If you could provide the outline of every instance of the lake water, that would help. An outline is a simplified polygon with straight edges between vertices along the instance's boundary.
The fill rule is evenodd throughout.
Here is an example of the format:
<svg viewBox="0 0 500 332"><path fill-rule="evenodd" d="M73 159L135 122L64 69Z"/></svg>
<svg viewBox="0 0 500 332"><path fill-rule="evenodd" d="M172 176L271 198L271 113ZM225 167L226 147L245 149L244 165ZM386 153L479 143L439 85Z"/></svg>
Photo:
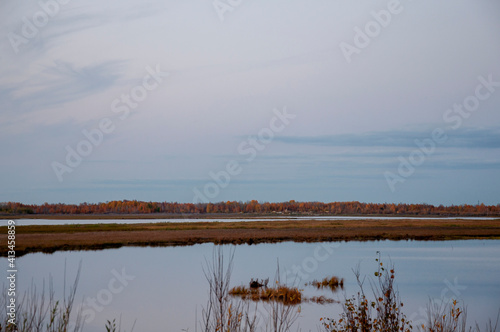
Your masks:
<svg viewBox="0 0 500 332"><path fill-rule="evenodd" d="M463 300L468 306L469 324L476 320L482 324L489 318L495 319L500 307L500 240L463 240L430 242L408 241L350 242L326 243L288 243L224 246L224 250L234 249L234 268L231 282L232 286L247 284L250 278L274 279L278 260L282 279L299 283L308 296L321 293L303 285L309 281L334 275L345 279L345 293L352 296L357 290L353 270L359 262L362 275L372 275L376 268L376 252L380 251L384 261L388 264L390 259L395 266L397 283L407 316L417 322L425 317L424 310L429 300L446 301L452 298ZM57 252L53 254L29 254L17 259L18 271L18 291L27 290L33 282L38 288L52 276L56 295L62 297L64 267L66 263L68 285L73 281L80 261L82 268L76 302L77 306L90 297L96 299L96 305L83 304L83 310L88 321L84 331L104 331L105 320L122 317L122 329L129 331L136 320L134 331L195 331L195 322L201 318L202 306L206 304L208 289L202 268L205 260L211 258L213 243L180 247L123 247L118 249L94 251ZM300 318L296 323L303 331L316 331L321 317L337 317L341 309L339 304L322 305L302 302ZM345 297L342 292L324 291L322 294L341 300ZM2 270L2 280L6 280L7 258L0 258ZM261 310L261 315L266 315L265 310Z"/></svg>
<svg viewBox="0 0 500 332"><path fill-rule="evenodd" d="M291 220L366 220L370 219L377 220L400 220L404 219L421 220L435 219L452 220L460 219L463 220L494 220L500 218L482 217L447 217L441 218L411 217L374 216L303 216L299 217L289 217L267 218L230 218L212 219L202 218L198 219L194 218L157 219L90 219L86 220L70 219L16 219L16 225L53 225L76 224L94 224L98 223L105 224L113 224L111 223L124 224L153 223L159 223L170 222L174 223L181 222L213 222L217 221L222 222L266 221ZM8 220L0 220L1 224L6 224Z"/></svg>

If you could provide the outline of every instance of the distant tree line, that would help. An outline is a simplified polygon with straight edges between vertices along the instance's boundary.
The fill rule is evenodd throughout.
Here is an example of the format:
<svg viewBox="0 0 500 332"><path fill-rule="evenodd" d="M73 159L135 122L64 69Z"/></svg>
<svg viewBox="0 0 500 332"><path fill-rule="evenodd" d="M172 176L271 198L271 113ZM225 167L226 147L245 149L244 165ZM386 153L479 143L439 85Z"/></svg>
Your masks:
<svg viewBox="0 0 500 332"><path fill-rule="evenodd" d="M257 214L312 215L375 215L430 216L500 216L500 205L486 205L482 204L472 205L467 204L446 206L441 205L437 206L426 204L405 204L348 202L333 202L329 203L317 202L299 202L293 201L272 203L268 202L259 202L255 200L244 202L231 201L214 203L202 203L198 204L169 202L148 202L133 200L124 200L101 203L61 204L63 203L51 204L33 205L14 202L0 203L0 214L111 214L147 214L152 213L175 214Z"/></svg>

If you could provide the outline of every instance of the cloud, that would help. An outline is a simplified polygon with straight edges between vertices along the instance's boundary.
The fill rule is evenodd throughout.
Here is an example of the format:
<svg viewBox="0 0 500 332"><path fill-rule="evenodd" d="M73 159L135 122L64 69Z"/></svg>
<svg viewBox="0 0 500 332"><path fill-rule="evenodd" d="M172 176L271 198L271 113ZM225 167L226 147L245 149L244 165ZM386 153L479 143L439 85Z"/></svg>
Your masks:
<svg viewBox="0 0 500 332"><path fill-rule="evenodd" d="M29 43L20 45L20 56L29 56L34 60L39 59L40 55L52 48L60 45L64 38L72 38L76 35L93 29L87 37L99 38L100 33L102 37L102 29L115 23L125 21L128 25L133 21L148 18L159 15L164 11L165 4L157 1L149 1L138 4L132 1L108 3L105 11L102 6L93 5L92 2L83 4L71 3L53 6L42 6L34 1L26 4L9 7L5 6L4 11L0 10L0 14L9 13L4 19L6 31L22 36L22 28L25 23L22 18L31 20L35 13L49 12L49 18L47 24L38 28L36 36L29 39ZM15 55L10 48L9 50L10 55Z"/></svg>
<svg viewBox="0 0 500 332"><path fill-rule="evenodd" d="M500 170L500 162L490 161L475 161L458 160L454 161L442 161L430 163L422 167L426 168L440 170Z"/></svg>
<svg viewBox="0 0 500 332"><path fill-rule="evenodd" d="M14 86L6 87L0 86L0 103L10 108L5 110L17 113L22 112L29 112L37 110L44 109L74 101L104 90L114 85L121 76L119 72L123 64L123 61L108 61L89 66L77 67L71 63L58 60L53 62L53 65L45 67L40 74Z"/></svg>
<svg viewBox="0 0 500 332"><path fill-rule="evenodd" d="M303 145L341 147L382 147L405 148L412 148L416 147L415 140L422 140L432 138L432 130L392 130L388 131L373 132L358 134L348 134L313 136L281 136L274 139L276 141L288 144ZM446 132L448 138L440 146L451 148L466 148L470 149L481 148L491 149L496 148L500 148L500 128L465 128L456 130L452 132Z"/></svg>

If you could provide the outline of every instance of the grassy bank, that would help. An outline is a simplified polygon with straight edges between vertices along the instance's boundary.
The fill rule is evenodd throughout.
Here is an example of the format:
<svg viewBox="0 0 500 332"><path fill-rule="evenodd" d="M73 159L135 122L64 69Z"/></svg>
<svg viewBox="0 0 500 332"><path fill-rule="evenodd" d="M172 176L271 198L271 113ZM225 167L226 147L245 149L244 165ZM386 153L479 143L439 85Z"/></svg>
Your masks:
<svg viewBox="0 0 500 332"><path fill-rule="evenodd" d="M445 220L441 219L425 220L294 220L235 222L196 222L174 223L118 224L59 225L16 226L16 251L18 256L31 252L53 252L59 250L92 250L130 246L160 246L191 245L199 243L228 243L241 244L270 243L286 241L306 242L366 240L440 240L463 239L500 239L500 220ZM0 237L0 256L7 256L7 236ZM2 234L7 234L7 226L2 226L0 230Z"/></svg>

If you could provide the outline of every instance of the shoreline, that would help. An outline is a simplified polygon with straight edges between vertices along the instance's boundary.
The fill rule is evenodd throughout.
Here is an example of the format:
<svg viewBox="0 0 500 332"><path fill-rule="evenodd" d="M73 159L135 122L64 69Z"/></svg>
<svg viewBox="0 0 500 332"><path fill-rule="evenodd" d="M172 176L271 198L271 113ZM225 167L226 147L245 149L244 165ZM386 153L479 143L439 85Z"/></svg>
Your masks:
<svg viewBox="0 0 500 332"><path fill-rule="evenodd" d="M273 243L290 241L299 242L402 240L423 240L500 239L500 220L423 219L375 220L371 219L361 220L300 220L261 221L223 222L192 222L124 224L88 224L16 226L16 256L37 252L50 253L63 250L97 250L130 246L179 246L205 243L228 244L246 244ZM0 256L7 257L7 236L0 238ZM0 226L0 232L7 235L7 226Z"/></svg>
<svg viewBox="0 0 500 332"><path fill-rule="evenodd" d="M325 218L331 217L336 218L344 217L349 218L355 217L378 218L382 217L387 218L438 219L450 218L457 219L472 218L500 220L500 216L496 215L412 215L390 214L320 214L316 215L310 214L288 214L270 213L266 214L250 213L214 213L192 214L152 213L135 213L133 214L26 214L10 215L0 214L0 220L35 219L58 220L98 220L121 219L125 220L138 219L149 219L153 220L162 219L244 219L282 218L284 219L303 218L309 217L314 218L320 217Z"/></svg>

